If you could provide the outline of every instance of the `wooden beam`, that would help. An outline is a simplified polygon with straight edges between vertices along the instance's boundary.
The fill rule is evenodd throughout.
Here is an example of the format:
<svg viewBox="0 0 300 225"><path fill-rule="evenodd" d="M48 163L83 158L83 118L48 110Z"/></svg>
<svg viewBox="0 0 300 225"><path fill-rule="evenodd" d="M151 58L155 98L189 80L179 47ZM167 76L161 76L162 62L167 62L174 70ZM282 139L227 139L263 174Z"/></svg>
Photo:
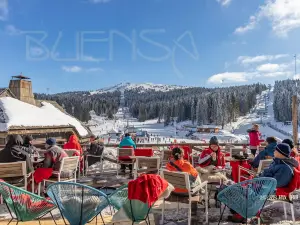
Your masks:
<svg viewBox="0 0 300 225"><path fill-rule="evenodd" d="M295 95L296 96L292 96L292 116L293 132L293 140L296 145L298 142L298 107L297 96Z"/></svg>

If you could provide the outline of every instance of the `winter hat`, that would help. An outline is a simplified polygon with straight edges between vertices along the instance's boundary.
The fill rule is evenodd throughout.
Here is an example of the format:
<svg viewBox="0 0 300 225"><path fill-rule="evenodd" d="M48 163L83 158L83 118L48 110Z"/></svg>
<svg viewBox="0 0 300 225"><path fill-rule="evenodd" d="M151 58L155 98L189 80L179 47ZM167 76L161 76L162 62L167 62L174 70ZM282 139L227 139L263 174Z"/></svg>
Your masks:
<svg viewBox="0 0 300 225"><path fill-rule="evenodd" d="M218 140L216 136L214 136L210 139L209 144L210 145L219 145L219 144Z"/></svg>
<svg viewBox="0 0 300 225"><path fill-rule="evenodd" d="M56 139L54 138L49 138L48 140L47 138L46 144L50 145L51 146L55 145L56 143Z"/></svg>
<svg viewBox="0 0 300 225"><path fill-rule="evenodd" d="M285 157L289 157L291 153L291 149L289 145L285 143L281 143L277 145L276 150L277 151L281 154L285 156Z"/></svg>
<svg viewBox="0 0 300 225"><path fill-rule="evenodd" d="M292 149L294 148L294 144L292 140L290 139L285 139L281 142L287 144L290 146L291 150Z"/></svg>

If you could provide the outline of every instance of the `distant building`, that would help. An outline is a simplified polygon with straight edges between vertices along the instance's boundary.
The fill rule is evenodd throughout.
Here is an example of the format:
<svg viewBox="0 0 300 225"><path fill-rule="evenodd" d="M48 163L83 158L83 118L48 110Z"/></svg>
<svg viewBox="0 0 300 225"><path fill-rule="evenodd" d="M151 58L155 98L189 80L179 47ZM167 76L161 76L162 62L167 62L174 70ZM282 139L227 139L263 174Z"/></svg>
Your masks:
<svg viewBox="0 0 300 225"><path fill-rule="evenodd" d="M197 132L202 133L218 133L220 129L218 126L214 125L200 125L202 126L197 126Z"/></svg>

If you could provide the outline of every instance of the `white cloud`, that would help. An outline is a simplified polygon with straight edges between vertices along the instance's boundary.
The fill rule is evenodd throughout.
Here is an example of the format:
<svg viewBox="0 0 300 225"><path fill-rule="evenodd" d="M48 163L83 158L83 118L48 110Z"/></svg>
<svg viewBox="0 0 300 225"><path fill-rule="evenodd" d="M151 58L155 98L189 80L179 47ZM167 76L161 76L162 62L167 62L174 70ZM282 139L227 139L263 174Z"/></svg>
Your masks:
<svg viewBox="0 0 300 225"><path fill-rule="evenodd" d="M69 66L63 66L62 69L63 71L71 73L77 73L82 71L82 68L78 66L73 66L67 67Z"/></svg>
<svg viewBox="0 0 300 225"><path fill-rule="evenodd" d="M262 19L267 19L271 23L272 29L278 36L286 36L291 31L295 29L300 28L300 0L266 0L264 5L260 6L258 11L255 15L251 16L248 23L244 26L238 27L235 31L236 34L241 34L254 29L257 25Z"/></svg>
<svg viewBox="0 0 300 225"><path fill-rule="evenodd" d="M208 79L208 83L215 84L232 83L238 83L247 82L247 74L244 72L228 72L224 73L216 74L212 76Z"/></svg>
<svg viewBox="0 0 300 225"><path fill-rule="evenodd" d="M19 29L17 28L13 25L9 25L5 26L5 33L12 36L17 36L22 34L23 32Z"/></svg>
<svg viewBox="0 0 300 225"><path fill-rule="evenodd" d="M107 3L111 1L112 0L89 0L89 2L97 4L98 3Z"/></svg>
<svg viewBox="0 0 300 225"><path fill-rule="evenodd" d="M9 12L8 5L8 0L0 0L0 20L5 21L3 20L7 20Z"/></svg>
<svg viewBox="0 0 300 225"><path fill-rule="evenodd" d="M237 28L236 29L234 32L236 34L242 34L250 30L254 29L258 21L257 20L256 16L251 16L249 20L248 24L244 25L246 26L241 26Z"/></svg>
<svg viewBox="0 0 300 225"><path fill-rule="evenodd" d="M295 79L299 80L300 78L300 74L297 74L293 76L293 79Z"/></svg>
<svg viewBox="0 0 300 225"><path fill-rule="evenodd" d="M89 72L103 72L105 71L101 68L90 68L85 71Z"/></svg>
<svg viewBox="0 0 300 225"><path fill-rule="evenodd" d="M257 67L257 71L262 72L274 72L278 71L280 67L279 64L273 64L267 63L269 64L264 64Z"/></svg>
<svg viewBox="0 0 300 225"><path fill-rule="evenodd" d="M292 74L292 72L291 71L288 71L284 72L276 72L264 73L263 76L266 77L279 77L283 76L287 78L291 76Z"/></svg>
<svg viewBox="0 0 300 225"><path fill-rule="evenodd" d="M103 69L99 67L91 68L84 68L77 66L63 66L62 69L64 71L70 73L89 72L87 73L100 72L104 72L104 70Z"/></svg>
<svg viewBox="0 0 300 225"><path fill-rule="evenodd" d="M221 4L223 6L228 6L231 2L233 0L217 0L217 2Z"/></svg>
<svg viewBox="0 0 300 225"><path fill-rule="evenodd" d="M261 55L252 57L250 56L242 56L238 57L237 61L240 63L245 64L243 65L255 63L259 63L267 61L271 61L279 59L288 57L290 55L286 54L278 54L276 55Z"/></svg>
<svg viewBox="0 0 300 225"><path fill-rule="evenodd" d="M93 56L83 56L82 59L83 61L94 62L98 62L102 60L100 59L94 58Z"/></svg>

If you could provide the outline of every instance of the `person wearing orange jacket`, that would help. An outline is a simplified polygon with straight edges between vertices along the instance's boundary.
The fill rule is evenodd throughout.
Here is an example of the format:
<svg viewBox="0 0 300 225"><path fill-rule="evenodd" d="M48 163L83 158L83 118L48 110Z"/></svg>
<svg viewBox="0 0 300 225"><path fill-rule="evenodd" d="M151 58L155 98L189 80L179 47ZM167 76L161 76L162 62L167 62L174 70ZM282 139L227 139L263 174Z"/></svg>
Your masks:
<svg viewBox="0 0 300 225"><path fill-rule="evenodd" d="M218 170L224 168L225 166L225 157L223 153L221 151L218 140L216 136L214 136L210 139L209 144L209 148L205 149L200 155L198 163L199 163L199 167L196 168L197 170L201 175L200 175L202 180L204 181L213 182L226 181L228 180L226 176L219 172Z"/></svg>
<svg viewBox="0 0 300 225"><path fill-rule="evenodd" d="M187 161L186 162L183 158L184 154L183 150L177 147L176 147L172 149L172 151L173 159L169 161L169 163L167 165L167 170L172 171L183 172L187 172L189 175L189 177L191 188L195 187L201 184L201 180L196 169ZM188 193L186 189L177 188L173 191L177 194L182 195L188 195Z"/></svg>

